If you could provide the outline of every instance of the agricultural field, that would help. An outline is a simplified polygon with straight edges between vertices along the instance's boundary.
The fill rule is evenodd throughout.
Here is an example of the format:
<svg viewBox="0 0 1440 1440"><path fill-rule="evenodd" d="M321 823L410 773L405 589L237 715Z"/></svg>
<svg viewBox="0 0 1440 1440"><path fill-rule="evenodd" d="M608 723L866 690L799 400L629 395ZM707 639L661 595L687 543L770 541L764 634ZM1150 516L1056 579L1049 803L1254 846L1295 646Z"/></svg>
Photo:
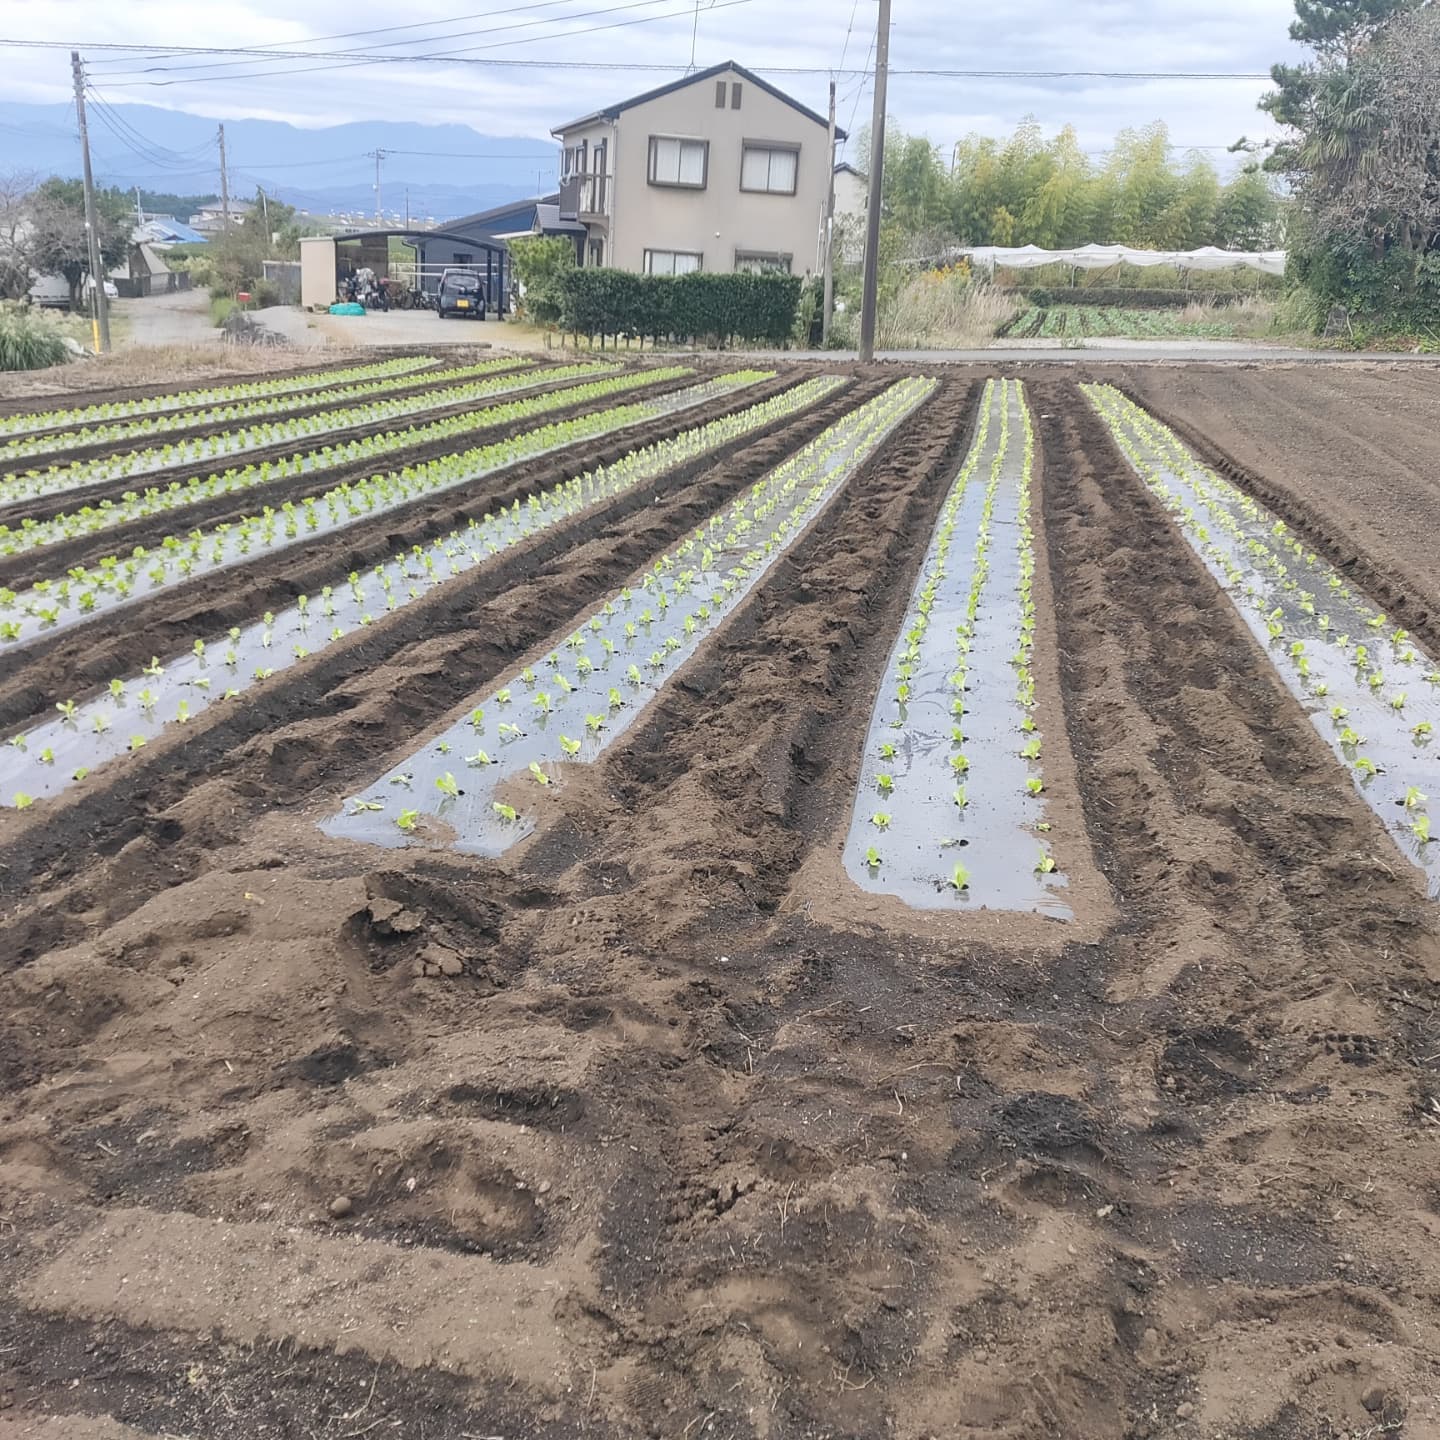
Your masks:
<svg viewBox="0 0 1440 1440"><path fill-rule="evenodd" d="M695 358L565 364L490 355L442 362L425 355L0 408L0 1437L635 1437L1289 1440L1440 1433L1440 911L1440 593L1426 561L1440 506L1439 372L1426 368L871 367Z"/></svg>
<svg viewBox="0 0 1440 1440"><path fill-rule="evenodd" d="M1233 339L1239 332L1235 324L1225 318L1225 310L1218 309L1205 313L1203 318L1191 318L1190 313L1156 309L1135 309L1107 306L1060 305L1043 307L1028 306L1003 329L1002 334L1009 339L1062 339L1079 341L1090 338L1185 339Z"/></svg>

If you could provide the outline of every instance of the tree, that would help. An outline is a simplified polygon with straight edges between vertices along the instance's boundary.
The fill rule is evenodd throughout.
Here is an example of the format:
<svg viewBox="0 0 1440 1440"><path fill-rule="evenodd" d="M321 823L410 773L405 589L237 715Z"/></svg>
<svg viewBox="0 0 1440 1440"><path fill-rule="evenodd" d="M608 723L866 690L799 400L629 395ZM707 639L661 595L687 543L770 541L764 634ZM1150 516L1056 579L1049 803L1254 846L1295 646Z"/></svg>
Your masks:
<svg viewBox="0 0 1440 1440"><path fill-rule="evenodd" d="M1280 224L1280 202L1270 182L1259 164L1247 166L1221 193L1216 207L1214 222L1215 244L1223 248L1258 250L1270 248L1277 243Z"/></svg>
<svg viewBox="0 0 1440 1440"><path fill-rule="evenodd" d="M32 193L27 208L32 240L31 261L35 269L43 273L63 275L69 287L71 310L81 309L81 289L89 270L89 253L82 181L51 177ZM125 193L109 187L95 190L98 236L102 264L106 270L122 262L128 254L133 215ZM96 283L103 283L103 274Z"/></svg>
<svg viewBox="0 0 1440 1440"><path fill-rule="evenodd" d="M19 300L26 296L32 283L33 261L33 230L28 213L30 198L35 188L35 177L26 173L0 174L0 299Z"/></svg>
<svg viewBox="0 0 1440 1440"><path fill-rule="evenodd" d="M565 237L519 237L509 242L513 273L523 289L524 311L540 325L553 325L559 322L563 302L562 284L565 273L575 268L576 255L574 242Z"/></svg>
<svg viewBox="0 0 1440 1440"><path fill-rule="evenodd" d="M1297 67L1276 67L1277 91L1261 103L1294 132L1267 163L1289 175L1304 220L1292 249L1295 274L1324 302L1371 314L1387 326L1435 323L1440 316L1440 7L1411 0L1357 0L1331 6L1298 0L1296 34L1316 47L1316 61Z"/></svg>

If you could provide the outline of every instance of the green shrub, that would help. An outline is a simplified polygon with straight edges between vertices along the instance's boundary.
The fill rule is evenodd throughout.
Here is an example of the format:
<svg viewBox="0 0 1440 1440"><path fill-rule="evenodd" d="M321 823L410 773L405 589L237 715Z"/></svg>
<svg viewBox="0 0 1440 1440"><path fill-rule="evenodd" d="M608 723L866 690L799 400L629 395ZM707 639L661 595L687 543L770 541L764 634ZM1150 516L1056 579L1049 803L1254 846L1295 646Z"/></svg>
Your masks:
<svg viewBox="0 0 1440 1440"><path fill-rule="evenodd" d="M60 333L42 314L23 306L0 305L0 371L35 370L63 363L68 357L69 352Z"/></svg>
<svg viewBox="0 0 1440 1440"><path fill-rule="evenodd" d="M520 313L538 324L553 325L560 320L562 308L560 285L563 276L575 268L575 248L572 241L564 237L531 236L515 238L508 243L514 276L525 289Z"/></svg>
<svg viewBox="0 0 1440 1440"><path fill-rule="evenodd" d="M723 346L737 341L782 346L788 343L795 329L802 282L800 277L769 274L698 272L677 277L639 275L612 269L582 268L563 273L558 281L561 329L589 336L687 340Z"/></svg>

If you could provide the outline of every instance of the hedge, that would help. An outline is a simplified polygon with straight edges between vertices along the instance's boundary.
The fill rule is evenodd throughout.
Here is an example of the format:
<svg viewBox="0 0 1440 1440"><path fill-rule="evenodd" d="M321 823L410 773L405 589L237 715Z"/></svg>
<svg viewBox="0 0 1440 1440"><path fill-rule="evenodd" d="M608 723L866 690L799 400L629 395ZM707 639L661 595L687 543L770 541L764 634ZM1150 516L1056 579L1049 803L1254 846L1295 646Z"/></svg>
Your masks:
<svg viewBox="0 0 1440 1440"><path fill-rule="evenodd" d="M676 277L643 275L603 268L580 268L560 275L561 328L577 335L658 340L667 339L725 346L736 341L782 346L792 338L803 281L794 275L698 272Z"/></svg>

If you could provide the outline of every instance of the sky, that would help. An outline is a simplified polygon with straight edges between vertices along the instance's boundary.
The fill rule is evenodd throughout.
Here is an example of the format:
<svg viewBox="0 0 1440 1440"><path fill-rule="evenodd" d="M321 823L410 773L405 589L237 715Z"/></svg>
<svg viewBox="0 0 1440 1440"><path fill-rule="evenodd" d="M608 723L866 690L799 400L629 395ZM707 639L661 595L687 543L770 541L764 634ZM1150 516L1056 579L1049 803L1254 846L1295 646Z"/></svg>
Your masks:
<svg viewBox="0 0 1440 1440"><path fill-rule="evenodd" d="M878 0L698 0L658 0L375 0L0 0L0 38L61 41L84 50L92 82L111 104L145 103L222 119L263 118L314 128L361 119L468 124L480 133L548 144L552 125L677 77L692 60L700 68L729 58L756 70L815 110L824 110L830 69L865 70L870 62ZM1274 132L1255 107L1266 80L968 79L903 73L923 69L1264 72L1297 52L1287 36L1292 0L1024 0L1011 4L964 5L952 0L894 0L889 113L893 124L927 135L945 151L966 133L1006 134L1031 115L1050 133L1071 122L1084 148L1100 156L1120 128L1163 119L1180 148L1206 147L1223 170L1231 142ZM523 61L586 60L615 66L609 70L560 70L411 62L346 65L304 73L306 61L117 55L92 48L105 41L196 46L291 47L405 55L415 51ZM71 97L69 51L0 47L0 94L13 101L53 102ZM839 78L840 124L858 131L870 118L869 82L853 75ZM800 67L821 73L767 73L767 67Z"/></svg>

